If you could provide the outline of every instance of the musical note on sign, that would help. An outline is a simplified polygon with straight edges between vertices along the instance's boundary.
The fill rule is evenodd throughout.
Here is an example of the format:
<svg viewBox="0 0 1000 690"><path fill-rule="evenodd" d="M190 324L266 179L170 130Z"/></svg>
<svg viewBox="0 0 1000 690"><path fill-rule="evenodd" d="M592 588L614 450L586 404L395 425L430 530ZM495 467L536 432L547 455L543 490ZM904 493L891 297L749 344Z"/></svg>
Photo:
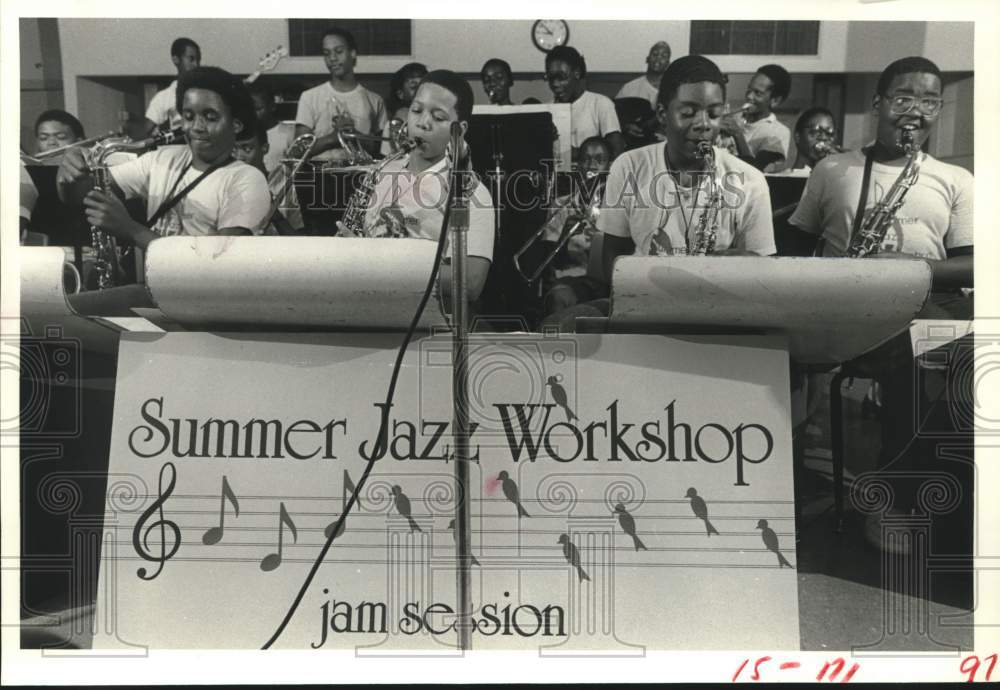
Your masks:
<svg viewBox="0 0 1000 690"><path fill-rule="evenodd" d="M233 507L235 517L239 517L239 504L237 498L230 487L226 476L223 476L220 500L219 525L206 531L202 539L204 545L213 545L221 541L224 534L225 512L225 502L227 498Z"/></svg>
<svg viewBox="0 0 1000 690"><path fill-rule="evenodd" d="M284 526L287 524L292 533L294 541L297 543L297 530L295 525L286 510L283 502L280 502L279 525L278 552L267 555L260 563L260 569L265 572L269 572L275 569L281 565L283 552L283 534Z"/></svg>
<svg viewBox="0 0 1000 690"><path fill-rule="evenodd" d="M175 555L179 548L181 541L180 530L176 523L164 519L162 506L172 493L176 482L176 472L173 463L167 462L161 468L159 476L158 497L141 516L134 527L132 537L133 546L139 556L145 560L157 563L157 570L149 576L145 567L140 567L137 571L138 577L145 580L155 579L162 570L164 563ZM160 528L159 556L149 551L149 535L156 527ZM166 531L169 527L173 542L168 550ZM158 512L158 519L144 528L146 521ZM169 483L164 490L164 478L168 468L170 473Z"/></svg>
<svg viewBox="0 0 1000 690"><path fill-rule="evenodd" d="M355 492L356 488L347 471L345 469L343 475L342 498L342 514L349 500L349 494ZM325 529L324 533L327 539L331 539L331 534L336 527L337 520L333 520ZM332 539L338 538L344 533L346 526L346 518L340 525ZM362 507L358 498L357 503L358 508Z"/></svg>

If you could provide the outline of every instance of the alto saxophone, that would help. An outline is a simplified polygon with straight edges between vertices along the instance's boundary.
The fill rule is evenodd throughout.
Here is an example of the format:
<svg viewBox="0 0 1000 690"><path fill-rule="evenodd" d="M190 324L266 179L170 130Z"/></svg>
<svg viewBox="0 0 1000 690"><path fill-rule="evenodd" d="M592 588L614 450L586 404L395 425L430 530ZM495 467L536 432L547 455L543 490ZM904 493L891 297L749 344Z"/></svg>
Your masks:
<svg viewBox="0 0 1000 690"><path fill-rule="evenodd" d="M714 149L710 141L700 141L694 155L704 163L704 171L708 178L708 196L705 204L699 216L698 224L695 231L694 245L686 254L700 256L711 254L715 248L719 226L718 217L722 204L722 190L717 178ZM651 240L649 254L655 256L673 254L668 248L663 246L655 234Z"/></svg>
<svg viewBox="0 0 1000 690"><path fill-rule="evenodd" d="M920 169L920 145L916 140L914 127L906 127L900 131L900 142L908 157L903 169L889 190L881 200L866 213L857 233L852 239L845 253L846 257L857 258L877 254L896 214L903 203L907 192L918 180Z"/></svg>
<svg viewBox="0 0 1000 690"><path fill-rule="evenodd" d="M148 139L135 141L128 137L113 137L103 138L88 150L86 156L87 164L91 171L95 189L105 194L111 193L111 177L107 161L112 154L120 152L141 153L161 145L173 143L175 136L172 132L157 133ZM95 253L94 267L97 277L97 287L101 290L116 286L116 274L120 269L117 243L113 236L95 226L91 226L92 247Z"/></svg>
<svg viewBox="0 0 1000 690"><path fill-rule="evenodd" d="M398 147L396 152L384 158L366 173L350 198L342 220L344 226L353 236L368 236L365 227L365 217L370 203L375 191L375 187L382 172L389 164L399 159L410 152L420 143L420 139L408 139L405 135L405 130L401 130L398 138L395 142Z"/></svg>

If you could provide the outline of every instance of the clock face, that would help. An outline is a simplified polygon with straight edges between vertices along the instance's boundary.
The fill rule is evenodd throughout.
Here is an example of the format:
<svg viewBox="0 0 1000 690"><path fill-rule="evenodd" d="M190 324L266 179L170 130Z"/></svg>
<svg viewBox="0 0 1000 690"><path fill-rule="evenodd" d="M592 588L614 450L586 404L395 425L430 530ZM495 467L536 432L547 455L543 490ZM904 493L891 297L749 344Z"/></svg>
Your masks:
<svg viewBox="0 0 1000 690"><path fill-rule="evenodd" d="M533 25L531 34L533 42L538 49L547 52L558 46L566 45L568 41L569 31L567 22L563 20L538 20Z"/></svg>

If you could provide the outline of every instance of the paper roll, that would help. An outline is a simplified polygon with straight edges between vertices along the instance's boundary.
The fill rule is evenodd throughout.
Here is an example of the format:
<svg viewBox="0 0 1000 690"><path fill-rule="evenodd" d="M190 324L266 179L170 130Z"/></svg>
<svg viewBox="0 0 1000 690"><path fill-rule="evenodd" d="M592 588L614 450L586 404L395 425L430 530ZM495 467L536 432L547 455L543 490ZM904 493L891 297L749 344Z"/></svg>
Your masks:
<svg viewBox="0 0 1000 690"><path fill-rule="evenodd" d="M905 329L927 299L931 284L931 269L925 262L906 259L857 259L774 257L623 257L615 263L610 321L613 326L703 326L713 329L758 329L788 333L792 356L803 363L839 363L860 355Z"/></svg>
<svg viewBox="0 0 1000 690"><path fill-rule="evenodd" d="M427 240L318 237L197 237L177 236L159 239L150 244L145 263L148 290L164 315L182 324L222 324L251 326L316 327L404 330L409 326L431 273L437 245ZM436 297L430 298L419 323L422 330L446 323Z"/></svg>

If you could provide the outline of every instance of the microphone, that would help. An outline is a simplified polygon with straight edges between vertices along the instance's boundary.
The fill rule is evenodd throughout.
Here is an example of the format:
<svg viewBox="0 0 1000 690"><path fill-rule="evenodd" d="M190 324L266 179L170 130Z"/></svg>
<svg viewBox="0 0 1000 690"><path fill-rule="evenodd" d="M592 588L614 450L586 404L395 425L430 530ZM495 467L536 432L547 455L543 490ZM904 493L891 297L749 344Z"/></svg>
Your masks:
<svg viewBox="0 0 1000 690"><path fill-rule="evenodd" d="M466 196L467 176L471 174L469 150L464 141L463 132L460 122L452 122L450 129L450 147L453 159L452 182L450 193L450 199L452 218L451 224L453 228L468 228L468 210L466 202Z"/></svg>

